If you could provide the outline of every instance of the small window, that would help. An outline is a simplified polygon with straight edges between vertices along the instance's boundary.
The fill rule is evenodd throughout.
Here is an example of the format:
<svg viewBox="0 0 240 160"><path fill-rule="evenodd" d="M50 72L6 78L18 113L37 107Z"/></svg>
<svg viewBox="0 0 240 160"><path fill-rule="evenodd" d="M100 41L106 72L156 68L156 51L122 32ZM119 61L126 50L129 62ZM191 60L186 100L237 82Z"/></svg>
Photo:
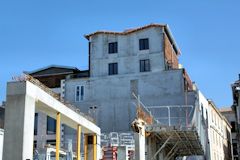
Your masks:
<svg viewBox="0 0 240 160"><path fill-rule="evenodd" d="M108 46L109 50L108 48L109 54L110 54L119 52L118 51L118 43L116 42L111 42L113 43L109 43Z"/></svg>
<svg viewBox="0 0 240 160"><path fill-rule="evenodd" d="M231 121L231 125L232 129L231 127L231 132L236 132L236 125L234 121Z"/></svg>
<svg viewBox="0 0 240 160"><path fill-rule="evenodd" d="M37 141L35 139L34 144L34 149L38 148L37 147Z"/></svg>
<svg viewBox="0 0 240 160"><path fill-rule="evenodd" d="M48 116L47 117L47 134L55 134L56 132L56 120Z"/></svg>
<svg viewBox="0 0 240 160"><path fill-rule="evenodd" d="M116 63L110 63L109 66L109 75L114 75L118 74L118 64Z"/></svg>
<svg viewBox="0 0 240 160"><path fill-rule="evenodd" d="M150 60L148 59L144 59L146 60L140 60L140 72L145 72L150 71Z"/></svg>
<svg viewBox="0 0 240 160"><path fill-rule="evenodd" d="M143 39L139 39L139 50L145 50L149 49L149 39L147 38Z"/></svg>
<svg viewBox="0 0 240 160"><path fill-rule="evenodd" d="M201 111L202 119L204 119L204 111L203 104L201 104Z"/></svg>
<svg viewBox="0 0 240 160"><path fill-rule="evenodd" d="M38 129L38 113L35 113L34 126L34 135L37 135Z"/></svg>
<svg viewBox="0 0 240 160"><path fill-rule="evenodd" d="M78 102L84 100L84 86L78 86L76 87L75 96L75 101Z"/></svg>
<svg viewBox="0 0 240 160"><path fill-rule="evenodd" d="M56 145L56 140L47 140L46 143L54 146Z"/></svg>

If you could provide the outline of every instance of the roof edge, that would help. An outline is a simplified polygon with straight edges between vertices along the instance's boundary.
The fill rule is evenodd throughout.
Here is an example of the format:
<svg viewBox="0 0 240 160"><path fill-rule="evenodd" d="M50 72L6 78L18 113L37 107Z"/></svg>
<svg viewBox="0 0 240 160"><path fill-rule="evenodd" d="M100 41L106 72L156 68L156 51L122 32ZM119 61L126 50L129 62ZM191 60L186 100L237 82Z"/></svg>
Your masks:
<svg viewBox="0 0 240 160"><path fill-rule="evenodd" d="M28 74L32 74L40 71L45 70L49 68L55 67L56 68L60 68L69 69L81 71L76 67L69 66L59 65L49 65L45 67L44 67L31 71L24 71L24 73Z"/></svg>
<svg viewBox="0 0 240 160"><path fill-rule="evenodd" d="M84 35L84 37L88 40L91 38L89 37L99 34L106 34L123 35L127 35L141 30L153 27L163 27L164 29L164 31L167 35L177 55L180 55L181 53L181 52L176 42L175 41L170 29L168 25L166 24L160 24L153 23L140 27L133 29L129 29L121 32L107 31L98 31L88 34Z"/></svg>

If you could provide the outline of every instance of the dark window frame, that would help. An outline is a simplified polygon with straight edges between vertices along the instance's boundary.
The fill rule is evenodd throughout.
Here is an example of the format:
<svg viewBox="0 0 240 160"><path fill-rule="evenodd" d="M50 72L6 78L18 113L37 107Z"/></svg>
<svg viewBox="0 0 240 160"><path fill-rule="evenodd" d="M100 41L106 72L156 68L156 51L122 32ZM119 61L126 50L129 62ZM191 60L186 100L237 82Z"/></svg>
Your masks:
<svg viewBox="0 0 240 160"><path fill-rule="evenodd" d="M56 145L56 140L52 139L48 139L47 141L46 139L46 144L55 145Z"/></svg>
<svg viewBox="0 0 240 160"><path fill-rule="evenodd" d="M34 135L37 135L38 133L38 113L35 113L34 124Z"/></svg>
<svg viewBox="0 0 240 160"><path fill-rule="evenodd" d="M108 66L108 75L117 75L118 73L118 63L109 63Z"/></svg>
<svg viewBox="0 0 240 160"><path fill-rule="evenodd" d="M231 132L236 132L237 131L236 128L236 122L235 121L231 121L230 123L232 128L231 127Z"/></svg>
<svg viewBox="0 0 240 160"><path fill-rule="evenodd" d="M110 42L112 43L108 43L108 53L111 54L118 53L118 42Z"/></svg>
<svg viewBox="0 0 240 160"><path fill-rule="evenodd" d="M144 59L140 60L139 64L140 68L140 72L147 72L151 71L150 59Z"/></svg>
<svg viewBox="0 0 240 160"><path fill-rule="evenodd" d="M51 135L56 134L56 120L54 118L47 116L47 124L46 131L47 135ZM52 125L54 126L49 126Z"/></svg>
<svg viewBox="0 0 240 160"><path fill-rule="evenodd" d="M141 38L143 39L139 39L139 50L148 50L149 48L149 38Z"/></svg>
<svg viewBox="0 0 240 160"><path fill-rule="evenodd" d="M79 102L84 100L84 94L85 90L83 85L78 85L77 87L76 85L75 92L75 102Z"/></svg>

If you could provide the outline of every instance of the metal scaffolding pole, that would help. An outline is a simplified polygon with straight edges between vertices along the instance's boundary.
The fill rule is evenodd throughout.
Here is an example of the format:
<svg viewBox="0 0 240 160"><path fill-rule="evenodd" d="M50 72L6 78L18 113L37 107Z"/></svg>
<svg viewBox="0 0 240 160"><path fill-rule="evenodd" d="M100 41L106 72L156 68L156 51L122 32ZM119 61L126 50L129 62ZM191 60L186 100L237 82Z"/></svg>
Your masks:
<svg viewBox="0 0 240 160"><path fill-rule="evenodd" d="M170 139L171 139L172 135L169 137L168 138L158 150L151 159L151 160L155 160L156 158L156 157L166 145Z"/></svg>
<svg viewBox="0 0 240 160"><path fill-rule="evenodd" d="M84 136L84 160L88 160L88 136L86 133Z"/></svg>
<svg viewBox="0 0 240 160"><path fill-rule="evenodd" d="M81 160L81 153L80 155L81 151L80 148L81 150L81 144L80 146L81 142L81 127L79 124L77 127L77 148L76 146L77 150L76 152L77 156L77 160Z"/></svg>
<svg viewBox="0 0 240 160"><path fill-rule="evenodd" d="M95 135L93 135L93 160L97 160L97 136Z"/></svg>
<svg viewBox="0 0 240 160"><path fill-rule="evenodd" d="M56 156L55 154L56 160L59 160L59 156L60 142L60 130L61 124L60 119L61 115L58 111L56 119Z"/></svg>

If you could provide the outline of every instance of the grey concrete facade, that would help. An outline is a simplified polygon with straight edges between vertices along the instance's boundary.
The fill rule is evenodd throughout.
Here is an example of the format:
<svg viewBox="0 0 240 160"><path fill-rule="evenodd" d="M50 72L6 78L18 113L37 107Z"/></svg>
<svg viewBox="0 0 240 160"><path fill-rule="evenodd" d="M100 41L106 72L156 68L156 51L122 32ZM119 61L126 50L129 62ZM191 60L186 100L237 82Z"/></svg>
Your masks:
<svg viewBox="0 0 240 160"><path fill-rule="evenodd" d="M194 95L186 92L184 86L183 69L178 69L166 70L166 67L164 55L164 30L160 27L151 27L133 33L128 35L98 34L90 37L90 77L86 78L66 79L65 84L65 99L77 106L79 106L81 111L93 114L101 128L103 132L110 132L115 131L119 132L132 130L130 128L130 124L135 118L135 110L134 99L131 97L133 92L141 97L141 101L147 106L172 105L194 104ZM151 68L149 72L140 72L140 66L139 62L144 59L150 59L150 68ZM108 63L118 63L118 75L108 75ZM75 101L76 96L75 94L77 86L84 86L84 96L82 101ZM149 38L149 49L145 50L139 50L139 38ZM118 52L113 54L108 54L108 43L112 42L118 42ZM94 110L89 108L96 106Z"/></svg>
<svg viewBox="0 0 240 160"><path fill-rule="evenodd" d="M92 113L93 117L96 116L97 123L100 125L103 132L109 132L116 131L121 132L130 130L130 123L134 120L135 116L135 101L132 97L131 85L131 81L134 81L138 83L137 87L138 93L146 106L169 105L178 105L185 104L185 96L184 91L182 74L182 70L169 70L171 71L166 71L151 73L143 73L140 75L126 75L122 76L120 75L102 78L84 79L74 79L66 80L65 88L65 98L69 101L75 105L80 107L80 110L86 113ZM75 90L76 86L84 86L85 90L84 100L80 102L75 102ZM95 113L89 108L93 106L97 106ZM194 98L189 96L189 101Z"/></svg>

